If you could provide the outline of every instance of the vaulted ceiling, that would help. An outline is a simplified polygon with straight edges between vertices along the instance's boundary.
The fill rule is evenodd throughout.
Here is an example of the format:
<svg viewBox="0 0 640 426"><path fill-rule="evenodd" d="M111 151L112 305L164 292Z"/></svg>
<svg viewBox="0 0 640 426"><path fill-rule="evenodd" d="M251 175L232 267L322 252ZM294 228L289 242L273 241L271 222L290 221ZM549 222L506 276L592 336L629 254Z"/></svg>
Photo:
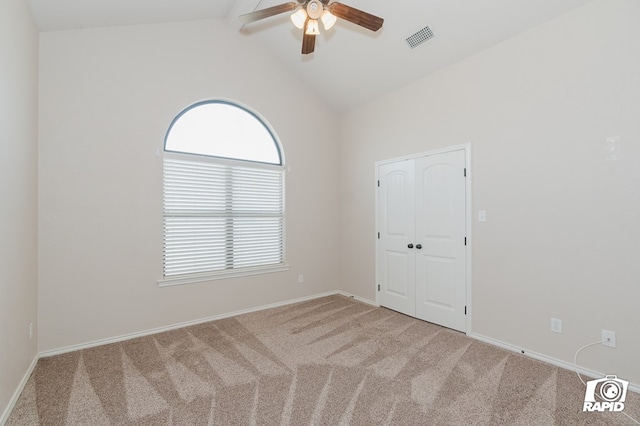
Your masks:
<svg viewBox="0 0 640 426"><path fill-rule="evenodd" d="M320 98L337 111L346 110L450 65L526 30L582 5L591 0L340 0L340 2L384 18L384 27L376 34L341 19L330 31L325 31L321 26L314 53L301 56L302 31L294 27L287 13L242 26L236 18L241 14L287 2L279 0L28 0L39 30L46 31L178 21L213 18L225 20L229 26L260 45L299 76ZM435 36L412 50L404 40L428 25Z"/></svg>

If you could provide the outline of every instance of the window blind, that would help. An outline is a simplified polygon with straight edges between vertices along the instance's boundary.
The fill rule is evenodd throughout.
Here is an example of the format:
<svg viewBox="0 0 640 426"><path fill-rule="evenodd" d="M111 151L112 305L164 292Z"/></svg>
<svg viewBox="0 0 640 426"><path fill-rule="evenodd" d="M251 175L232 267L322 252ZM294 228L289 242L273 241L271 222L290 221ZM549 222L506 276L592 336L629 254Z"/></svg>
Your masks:
<svg viewBox="0 0 640 426"><path fill-rule="evenodd" d="M284 264L284 188L282 168L265 167L262 163L252 167L249 162L239 166L203 161L192 161L164 157L163 199L164 211L164 278L193 274L202 274L239 269Z"/></svg>

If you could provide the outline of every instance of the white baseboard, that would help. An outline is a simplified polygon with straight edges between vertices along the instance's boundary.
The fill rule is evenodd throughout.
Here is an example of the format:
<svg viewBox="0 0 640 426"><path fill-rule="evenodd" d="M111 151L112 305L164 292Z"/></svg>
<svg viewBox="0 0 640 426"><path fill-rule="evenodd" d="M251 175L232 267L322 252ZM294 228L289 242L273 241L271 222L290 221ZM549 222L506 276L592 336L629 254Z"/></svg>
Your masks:
<svg viewBox="0 0 640 426"><path fill-rule="evenodd" d="M511 351L516 352L540 361L563 368L567 370L577 372L592 379L606 377L603 373L581 367L574 366L573 363L566 362L549 356L524 349L505 342L472 332L467 334L470 337L501 348ZM629 383L629 390L640 394L640 384Z"/></svg>
<svg viewBox="0 0 640 426"><path fill-rule="evenodd" d="M5 410L0 417L0 426L4 426L10 415L22 392L26 384L34 370L40 357L39 354L36 354L30 365L27 370L20 383L13 395L8 405Z"/></svg>
<svg viewBox="0 0 640 426"><path fill-rule="evenodd" d="M322 293L313 295L274 303L212 316L165 326L108 338L46 351L40 352L39 356L43 358L104 345L114 343L120 342L186 327L199 324L263 310L311 300L332 295L340 294L350 296L344 293L336 291Z"/></svg>
<svg viewBox="0 0 640 426"><path fill-rule="evenodd" d="M379 306L373 301L341 291L330 291L324 293L268 304L246 309L179 323L147 330L84 343L41 352L39 357L48 357L103 345L120 342L146 336L208 322L263 310L311 300L323 297L339 294L373 306Z"/></svg>
<svg viewBox="0 0 640 426"><path fill-rule="evenodd" d="M380 307L380 305L375 302L375 301L355 295L339 290L338 290L333 293L335 294L339 294L347 297L352 298L361 302L371 305L375 307Z"/></svg>

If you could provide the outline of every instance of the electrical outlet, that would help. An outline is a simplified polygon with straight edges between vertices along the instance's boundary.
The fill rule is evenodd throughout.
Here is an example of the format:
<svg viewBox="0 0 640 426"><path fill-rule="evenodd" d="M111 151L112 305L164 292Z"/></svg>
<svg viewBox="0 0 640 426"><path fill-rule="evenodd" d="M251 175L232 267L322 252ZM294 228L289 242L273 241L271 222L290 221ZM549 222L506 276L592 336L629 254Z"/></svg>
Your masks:
<svg viewBox="0 0 640 426"><path fill-rule="evenodd" d="M607 346L615 348L616 346L616 337L615 332L602 329L602 341L604 346Z"/></svg>
<svg viewBox="0 0 640 426"><path fill-rule="evenodd" d="M562 320L555 318L551 318L551 331L557 333L561 334L562 332Z"/></svg>
<svg viewBox="0 0 640 426"><path fill-rule="evenodd" d="M303 283L304 281L304 279L303 274L299 274L298 281L299 283Z"/></svg>
<svg viewBox="0 0 640 426"><path fill-rule="evenodd" d="M29 326L29 339L31 340L33 337L33 323L30 323Z"/></svg>

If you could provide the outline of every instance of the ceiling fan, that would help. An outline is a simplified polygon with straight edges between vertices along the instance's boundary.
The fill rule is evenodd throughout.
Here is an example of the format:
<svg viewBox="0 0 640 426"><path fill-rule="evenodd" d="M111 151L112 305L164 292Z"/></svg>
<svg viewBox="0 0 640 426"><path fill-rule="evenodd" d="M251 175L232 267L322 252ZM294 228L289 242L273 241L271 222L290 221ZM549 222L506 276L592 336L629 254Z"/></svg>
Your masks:
<svg viewBox="0 0 640 426"><path fill-rule="evenodd" d="M302 54L309 54L314 51L316 37L319 33L318 19L323 22L325 30L329 30L335 23L338 17L375 32L383 26L383 19L360 10L337 2L329 4L331 0L299 0L295 2L290 2L244 14L239 17L240 22L245 24L290 11L295 11L290 17L295 26L303 30Z"/></svg>

